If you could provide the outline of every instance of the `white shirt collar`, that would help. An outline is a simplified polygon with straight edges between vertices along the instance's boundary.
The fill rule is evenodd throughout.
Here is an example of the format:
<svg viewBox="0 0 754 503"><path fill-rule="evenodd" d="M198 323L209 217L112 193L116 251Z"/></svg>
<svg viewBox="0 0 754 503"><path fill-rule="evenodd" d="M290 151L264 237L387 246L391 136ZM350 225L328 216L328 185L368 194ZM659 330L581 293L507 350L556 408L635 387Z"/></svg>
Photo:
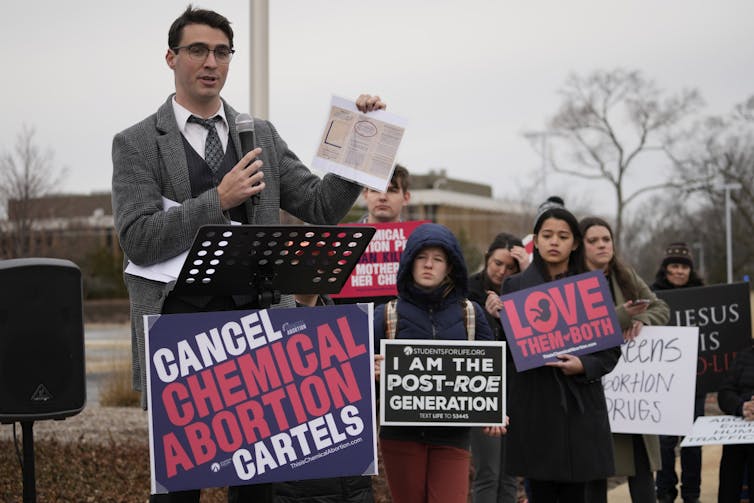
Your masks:
<svg viewBox="0 0 754 503"><path fill-rule="evenodd" d="M172 99L173 110L179 130L185 135L188 119L193 113L181 105L176 100L174 95ZM220 116L222 120L222 124L227 132L229 128L223 104L221 103L218 110L209 117L216 116Z"/></svg>

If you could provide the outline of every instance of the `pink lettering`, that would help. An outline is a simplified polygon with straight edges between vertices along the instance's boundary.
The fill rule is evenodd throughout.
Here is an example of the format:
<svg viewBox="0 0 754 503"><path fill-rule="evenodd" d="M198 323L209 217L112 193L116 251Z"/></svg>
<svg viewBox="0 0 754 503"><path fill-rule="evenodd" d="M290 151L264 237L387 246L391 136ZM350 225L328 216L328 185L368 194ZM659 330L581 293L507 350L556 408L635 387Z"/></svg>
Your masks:
<svg viewBox="0 0 754 503"><path fill-rule="evenodd" d="M591 277L586 279L578 281L577 285L588 320L591 320L607 316L608 314L605 304L605 300L599 288L599 280L595 277Z"/></svg>
<svg viewBox="0 0 754 503"><path fill-rule="evenodd" d="M523 326L521 322L514 302L510 300L503 301L503 307L504 313L507 317L513 331L513 337L516 339L523 339L531 336L533 332L531 327Z"/></svg>

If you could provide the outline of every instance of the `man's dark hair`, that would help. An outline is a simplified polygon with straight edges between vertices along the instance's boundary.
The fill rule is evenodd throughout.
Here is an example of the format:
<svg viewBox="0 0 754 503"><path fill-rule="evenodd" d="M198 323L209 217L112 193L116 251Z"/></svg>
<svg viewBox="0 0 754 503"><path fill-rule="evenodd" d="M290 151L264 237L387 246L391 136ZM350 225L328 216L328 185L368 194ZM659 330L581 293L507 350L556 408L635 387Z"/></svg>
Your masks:
<svg viewBox="0 0 754 503"><path fill-rule="evenodd" d="M407 168L399 164L396 164L391 178L391 183L393 183L399 188L406 192L409 190L410 180L410 176Z"/></svg>
<svg viewBox="0 0 754 503"><path fill-rule="evenodd" d="M216 12L210 10L200 9L195 9L190 3L186 10L174 21L169 30L168 39L168 47L172 49L180 45L183 30L185 26L193 24L200 24L209 26L213 28L221 30L228 38L230 48L233 49L233 31L227 18Z"/></svg>

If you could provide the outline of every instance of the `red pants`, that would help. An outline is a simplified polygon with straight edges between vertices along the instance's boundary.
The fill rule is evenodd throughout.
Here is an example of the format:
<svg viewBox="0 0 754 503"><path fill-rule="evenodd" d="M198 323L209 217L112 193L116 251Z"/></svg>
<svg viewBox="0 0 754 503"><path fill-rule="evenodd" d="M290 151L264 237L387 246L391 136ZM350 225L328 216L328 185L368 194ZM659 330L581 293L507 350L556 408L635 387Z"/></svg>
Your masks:
<svg viewBox="0 0 754 503"><path fill-rule="evenodd" d="M388 483L394 503L467 503L469 485L470 451L454 447L429 445L417 442L381 439L380 444Z"/></svg>

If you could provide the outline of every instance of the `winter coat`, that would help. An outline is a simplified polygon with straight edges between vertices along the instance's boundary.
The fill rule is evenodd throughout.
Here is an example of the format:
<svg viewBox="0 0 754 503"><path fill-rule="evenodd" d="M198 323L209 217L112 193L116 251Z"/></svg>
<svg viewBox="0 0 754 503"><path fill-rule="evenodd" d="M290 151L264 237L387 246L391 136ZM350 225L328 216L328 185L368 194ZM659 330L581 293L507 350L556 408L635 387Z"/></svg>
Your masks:
<svg viewBox="0 0 754 503"><path fill-rule="evenodd" d="M275 503L373 503L374 497L371 488L371 476L349 476L343 477L275 483Z"/></svg>
<svg viewBox="0 0 754 503"><path fill-rule="evenodd" d="M438 224L422 224L412 233L401 256L396 279L398 292L397 311L396 339L467 340L464 312L464 301L467 296L467 271L462 253L456 239L446 227ZM455 287L447 295L443 295L443 286L431 291L421 290L413 283L412 268L415 257L423 248L437 245L445 250L451 269L450 276ZM468 449L470 442L470 427L416 426L384 426L380 427L380 438L420 442L428 444L450 446ZM475 340L493 340L493 335L488 325L482 308L473 302L475 317ZM374 318L375 349L380 347L379 340L385 337L385 305L376 307Z"/></svg>
<svg viewBox="0 0 754 503"><path fill-rule="evenodd" d="M656 274L655 280L651 287L651 291L668 290L704 286L704 282L698 277L693 269L691 269L688 282L684 285L680 286L676 286L668 281L664 268L661 268ZM695 396L697 400L701 399L707 395L698 388Z"/></svg>
<svg viewBox="0 0 754 503"><path fill-rule="evenodd" d="M626 266L630 274L631 290L639 292L638 298L651 300L647 310L643 313L631 318L623 306L625 302L632 299L626 299L614 275L609 276L610 285L620 325L622 329L628 328L634 319L639 321L648 326L663 326L667 324L670 314L669 307L666 302L656 296L634 270ZM634 453L633 434L613 433L613 443L615 466L615 474L623 476L636 476ZM659 435L643 434L642 438L649 462L651 472L659 470L661 465Z"/></svg>
<svg viewBox="0 0 754 503"><path fill-rule="evenodd" d="M510 423L508 428L505 465L507 473L541 481L582 482L606 478L614 473L612 442L606 402L601 378L615 367L621 354L619 346L579 357L585 369L584 375L566 376L557 368L544 366L512 374L509 392L508 412ZM505 280L502 287L502 295L546 283L535 264L524 271ZM514 364L509 357L509 366Z"/></svg>
<svg viewBox="0 0 754 503"><path fill-rule="evenodd" d="M717 398L720 409L726 414L740 416L742 416L742 406L745 401L750 401L754 395L754 344L753 346L743 350L737 355L727 373L724 381L718 391Z"/></svg>

